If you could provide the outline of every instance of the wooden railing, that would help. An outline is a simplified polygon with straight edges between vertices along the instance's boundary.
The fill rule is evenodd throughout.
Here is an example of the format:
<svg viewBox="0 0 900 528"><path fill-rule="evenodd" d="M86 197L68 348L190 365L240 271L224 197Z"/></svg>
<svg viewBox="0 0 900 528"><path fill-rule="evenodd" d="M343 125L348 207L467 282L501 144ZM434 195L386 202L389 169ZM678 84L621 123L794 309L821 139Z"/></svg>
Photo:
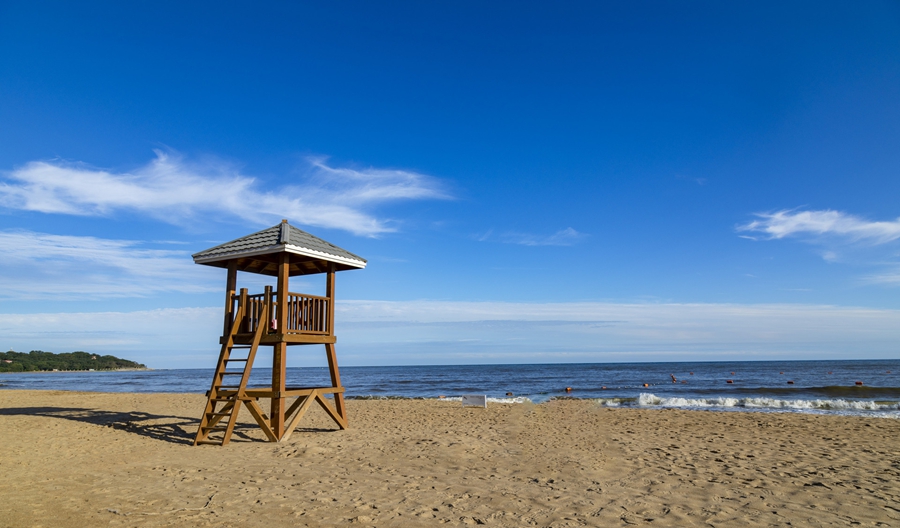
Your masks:
<svg viewBox="0 0 900 528"><path fill-rule="evenodd" d="M266 305L266 293L261 293L254 295L247 295L246 314L244 318L242 332L252 333L256 331L260 324L269 324L265 321L261 321L261 316ZM268 313L272 313L271 309Z"/></svg>
<svg viewBox="0 0 900 528"><path fill-rule="evenodd" d="M288 293L287 306L287 321L286 328L282 333L295 334L330 335L332 330L330 327L329 298L306 294ZM260 321L266 302L271 302L269 313L276 314L277 306L277 293L264 294L245 295L245 313L239 333L254 333L260 324L270 325L270 331L279 331L273 327L273 321ZM236 313L241 299L241 294L232 295L232 313Z"/></svg>
<svg viewBox="0 0 900 528"><path fill-rule="evenodd" d="M332 331L329 327L329 298L305 294L288 293L287 310L287 333L312 334L327 335Z"/></svg>

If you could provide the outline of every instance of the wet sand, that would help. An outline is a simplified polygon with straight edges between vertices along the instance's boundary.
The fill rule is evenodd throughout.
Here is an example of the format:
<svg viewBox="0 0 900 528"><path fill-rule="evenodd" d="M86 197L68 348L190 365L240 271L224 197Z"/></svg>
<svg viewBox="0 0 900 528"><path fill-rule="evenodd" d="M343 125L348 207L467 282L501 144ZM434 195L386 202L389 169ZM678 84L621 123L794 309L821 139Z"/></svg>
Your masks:
<svg viewBox="0 0 900 528"><path fill-rule="evenodd" d="M231 445L191 447L205 398L188 394L116 394L0 390L0 526L266 526L432 526L438 524L504 526L847 526L900 526L900 420L791 414L619 409L602 408L588 401L560 400L539 404L490 404L488 409L462 408L458 402L410 400L348 401L351 429L338 432L322 410L312 408L296 433L284 444L267 443L245 410Z"/></svg>

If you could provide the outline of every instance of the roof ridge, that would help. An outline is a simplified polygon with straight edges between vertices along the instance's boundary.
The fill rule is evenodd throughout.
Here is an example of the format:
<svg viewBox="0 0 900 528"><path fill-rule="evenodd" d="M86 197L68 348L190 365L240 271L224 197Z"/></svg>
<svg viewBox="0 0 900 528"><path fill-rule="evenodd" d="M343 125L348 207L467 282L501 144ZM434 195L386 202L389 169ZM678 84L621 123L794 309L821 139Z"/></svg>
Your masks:
<svg viewBox="0 0 900 528"><path fill-rule="evenodd" d="M284 219L280 225L279 242L282 244L290 244L290 227L293 227L288 224Z"/></svg>

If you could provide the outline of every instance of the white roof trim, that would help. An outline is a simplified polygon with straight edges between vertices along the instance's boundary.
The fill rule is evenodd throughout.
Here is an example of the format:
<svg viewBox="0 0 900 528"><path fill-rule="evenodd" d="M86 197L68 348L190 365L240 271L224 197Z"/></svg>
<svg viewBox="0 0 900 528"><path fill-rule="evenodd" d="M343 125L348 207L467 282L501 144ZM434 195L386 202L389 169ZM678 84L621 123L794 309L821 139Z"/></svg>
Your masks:
<svg viewBox="0 0 900 528"><path fill-rule="evenodd" d="M306 248L286 243L285 248L287 252L305 256L315 257L319 257L333 262L340 263L356 267L361 269L366 267L366 262L359 260L335 255Z"/></svg>
<svg viewBox="0 0 900 528"><path fill-rule="evenodd" d="M246 257L264 254L270 254L279 250L283 250L290 253L317 258L321 258L332 262L339 263L362 269L366 268L366 262L360 260L343 257L290 244L278 244L247 251L237 251L218 254L194 259L195 263L203 263L219 261L237 257Z"/></svg>

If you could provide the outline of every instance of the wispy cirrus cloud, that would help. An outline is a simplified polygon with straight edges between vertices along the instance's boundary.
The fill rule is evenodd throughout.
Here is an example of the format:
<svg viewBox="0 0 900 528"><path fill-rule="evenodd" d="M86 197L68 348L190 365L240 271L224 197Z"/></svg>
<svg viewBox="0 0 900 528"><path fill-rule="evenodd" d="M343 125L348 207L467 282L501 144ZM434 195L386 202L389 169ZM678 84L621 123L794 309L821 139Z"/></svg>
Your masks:
<svg viewBox="0 0 900 528"><path fill-rule="evenodd" d="M878 273L872 274L864 278L864 282L878 284L884 284L892 286L900 286L900 266L894 266L892 269Z"/></svg>
<svg viewBox="0 0 900 528"><path fill-rule="evenodd" d="M189 251L148 248L142 242L127 240L115 240L84 236L66 236L19 230L0 232L0 254L4 255L0 267L0 299L54 299L58 300L139 297L165 292L182 292L191 293L217 291L219 286L210 274L192 263Z"/></svg>
<svg viewBox="0 0 900 528"><path fill-rule="evenodd" d="M570 246L575 244L584 238L589 235L581 233L570 227L552 234L546 235L517 232L506 232L495 236L493 229L481 234L474 235L473 238L478 241L488 241L495 237L502 243L530 246Z"/></svg>
<svg viewBox="0 0 900 528"><path fill-rule="evenodd" d="M390 221L375 216L371 209L381 204L403 200L442 199L451 198L440 180L417 172L399 170L342 168L329 165L326 158L309 158L306 174L290 184L271 190L264 189L258 180L223 162L189 163L179 156L157 150L155 159L134 171L114 172L62 161L34 161L4 174L0 184L0 205L10 209L85 216L107 216L120 212L140 213L173 224L183 223L202 214L216 215L263 225L284 218L306 225L346 230L359 235L372 236L395 230Z"/></svg>
<svg viewBox="0 0 900 528"><path fill-rule="evenodd" d="M884 284L900 286L900 267L895 263L896 255L890 253L896 245L892 243L900 239L900 220L874 221L844 212L832 210L782 210L771 213L756 213L757 219L737 227L738 233L751 233L741 237L756 240L773 240L795 238L818 246L821 257L828 262L851 261L868 266L880 267L888 270L860 277L863 284Z"/></svg>
<svg viewBox="0 0 900 528"><path fill-rule="evenodd" d="M852 242L865 242L873 244L881 244L900 239L900 218L892 221L870 221L841 211L827 210L810 211L783 210L772 213L756 213L758 219L737 227L739 232L759 233L765 239L780 239L793 236L816 238L830 237L839 238Z"/></svg>

